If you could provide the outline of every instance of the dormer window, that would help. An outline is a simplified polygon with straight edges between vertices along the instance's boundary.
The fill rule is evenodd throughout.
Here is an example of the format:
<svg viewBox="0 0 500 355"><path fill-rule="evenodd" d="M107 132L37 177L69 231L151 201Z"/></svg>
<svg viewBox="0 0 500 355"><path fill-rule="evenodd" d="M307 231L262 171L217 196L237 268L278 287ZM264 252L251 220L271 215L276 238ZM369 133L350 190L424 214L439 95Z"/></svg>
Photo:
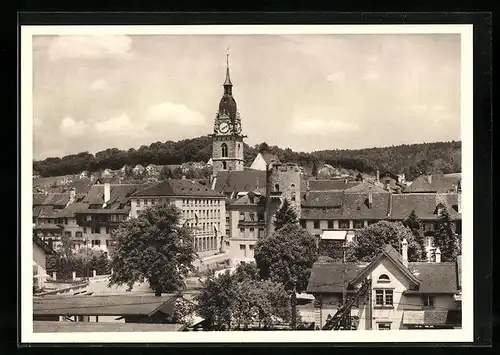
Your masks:
<svg viewBox="0 0 500 355"><path fill-rule="evenodd" d="M389 283L390 281L390 279L388 275L387 274L383 274L381 275L380 275L377 282L380 283Z"/></svg>
<svg viewBox="0 0 500 355"><path fill-rule="evenodd" d="M279 184L275 184L274 188L275 190L275 191L279 192Z"/></svg>

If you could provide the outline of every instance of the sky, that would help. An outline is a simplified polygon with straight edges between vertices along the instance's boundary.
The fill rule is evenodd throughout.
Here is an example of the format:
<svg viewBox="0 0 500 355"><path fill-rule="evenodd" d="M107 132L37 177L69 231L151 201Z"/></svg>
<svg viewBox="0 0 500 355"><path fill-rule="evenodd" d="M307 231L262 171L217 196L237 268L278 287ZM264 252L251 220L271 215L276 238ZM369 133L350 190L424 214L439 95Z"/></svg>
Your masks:
<svg viewBox="0 0 500 355"><path fill-rule="evenodd" d="M253 145L263 142L298 151L311 151L329 149L353 149L428 142L460 140L460 34L403 34L365 35L328 34L322 35L194 35L33 36L33 90L34 159L41 159L87 151L92 153L109 148L130 149L158 141L177 140L211 134L218 105L223 92L227 52L233 88L233 95L238 105L247 144Z"/></svg>

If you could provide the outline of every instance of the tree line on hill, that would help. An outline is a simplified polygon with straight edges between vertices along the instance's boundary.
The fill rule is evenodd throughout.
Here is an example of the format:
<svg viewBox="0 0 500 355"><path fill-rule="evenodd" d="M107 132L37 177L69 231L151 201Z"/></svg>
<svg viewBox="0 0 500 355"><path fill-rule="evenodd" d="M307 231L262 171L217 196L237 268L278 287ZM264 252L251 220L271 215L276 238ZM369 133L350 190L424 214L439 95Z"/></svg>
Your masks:
<svg viewBox="0 0 500 355"><path fill-rule="evenodd" d="M277 146L270 146L265 142L254 146L244 145L244 155L245 165L249 166L255 158L259 152L266 151L276 154L281 161L297 163L308 170L317 170L318 166L325 163L336 167L358 171L362 173L373 174L377 170L398 173L404 173L407 179L413 179L421 174L442 173L452 173L461 171L461 141L425 143L353 150L323 150L310 153L293 151L289 148L283 149ZM137 149L122 150L115 148L111 148L98 152L94 155L88 152L83 152L62 157L50 157L33 163L33 169L39 172L42 177L76 174L84 170L94 172L108 168L114 170L119 169L125 165L149 164L162 165L174 165L189 162L206 162L212 157L212 139L208 135L195 138L182 140L176 142L170 141L153 143L148 146L144 145Z"/></svg>

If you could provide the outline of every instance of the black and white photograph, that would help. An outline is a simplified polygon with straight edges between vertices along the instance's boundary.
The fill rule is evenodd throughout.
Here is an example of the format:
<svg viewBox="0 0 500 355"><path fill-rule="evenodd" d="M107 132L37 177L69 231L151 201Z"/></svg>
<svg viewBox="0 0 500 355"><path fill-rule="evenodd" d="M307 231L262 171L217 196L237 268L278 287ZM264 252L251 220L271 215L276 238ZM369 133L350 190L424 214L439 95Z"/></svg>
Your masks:
<svg viewBox="0 0 500 355"><path fill-rule="evenodd" d="M213 26L21 26L22 202L22 340L40 343L65 342L287 342L472 341L473 324L472 129L472 28L467 25L347 25L275 26L253 25Z"/></svg>

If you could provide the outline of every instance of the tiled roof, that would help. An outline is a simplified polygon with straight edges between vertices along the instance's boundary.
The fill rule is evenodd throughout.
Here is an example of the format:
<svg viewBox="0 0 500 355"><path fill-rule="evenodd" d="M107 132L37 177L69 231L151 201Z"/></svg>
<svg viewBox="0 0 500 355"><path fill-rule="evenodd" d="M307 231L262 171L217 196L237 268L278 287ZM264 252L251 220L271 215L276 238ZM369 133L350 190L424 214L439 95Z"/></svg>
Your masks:
<svg viewBox="0 0 500 355"><path fill-rule="evenodd" d="M57 206L65 205L69 202L70 198L70 196L69 192L65 193L50 193L46 194L42 193L34 193L33 196L33 205L59 205Z"/></svg>
<svg viewBox="0 0 500 355"><path fill-rule="evenodd" d="M33 299L33 315L106 315L113 316L136 315L150 315L155 312L175 296L170 295L168 296L155 297L154 295L121 295L109 296L47 296Z"/></svg>
<svg viewBox="0 0 500 355"><path fill-rule="evenodd" d="M56 218L58 217L58 213L63 210L57 210L52 207L54 206L41 206L40 210L37 217L40 218Z"/></svg>
<svg viewBox="0 0 500 355"><path fill-rule="evenodd" d="M456 293L459 289L458 285L457 270L457 263L453 262L430 263L424 262L410 262L408 267L410 271L415 272L417 277L421 280L418 293Z"/></svg>
<svg viewBox="0 0 500 355"><path fill-rule="evenodd" d="M187 327L183 324L150 323L111 323L100 322L96 323L92 322L67 322L45 321L33 321L33 333L50 333L97 332L147 332L152 331L156 332L175 331L181 331Z"/></svg>
<svg viewBox="0 0 500 355"><path fill-rule="evenodd" d="M461 325L462 323L461 310L455 310L405 310L403 314L403 324L408 325Z"/></svg>
<svg viewBox="0 0 500 355"><path fill-rule="evenodd" d="M345 190L345 193L360 193L364 194L369 193L389 193L389 192L368 182L364 181L356 185Z"/></svg>
<svg viewBox="0 0 500 355"><path fill-rule="evenodd" d="M223 197L223 195L210 189L208 185L203 185L198 182L185 179L169 179L138 191L133 195L134 197L141 196L188 196Z"/></svg>
<svg viewBox="0 0 500 355"><path fill-rule="evenodd" d="M266 200L267 199L263 196L255 196L254 194L253 203L251 200L251 196L248 196L253 193L249 193L231 203L231 206L265 206Z"/></svg>
<svg viewBox="0 0 500 355"><path fill-rule="evenodd" d="M309 199L302 203L301 214L300 219L385 219L388 217L390 198L390 194L386 193L374 193L372 196L372 206L369 207L368 194L360 194L337 192L328 192L318 193L313 202ZM316 196L311 191L310 196Z"/></svg>
<svg viewBox="0 0 500 355"><path fill-rule="evenodd" d="M129 184L119 184L115 185L110 185L110 200L106 203L110 208L117 207L121 204L125 204L132 194L144 186L143 185ZM104 204L104 185L94 185L90 190L82 202L86 204Z"/></svg>
<svg viewBox="0 0 500 355"><path fill-rule="evenodd" d="M319 263L315 263L312 269L307 289L307 292L313 293L317 292L334 293L339 293L343 292L344 278L346 274L346 281L350 283L355 283L362 279L366 273L379 262L381 256L386 256L396 264L406 275L410 279L418 284L418 291L405 291L408 293L423 294L450 293L456 293L458 290L457 279L457 268L455 263L414 263L410 262L408 268L402 264L401 255L391 247L385 249L383 253L373 260L369 265L363 264Z"/></svg>
<svg viewBox="0 0 500 355"><path fill-rule="evenodd" d="M437 219L436 208L440 203L446 207L452 219L461 219L461 214L458 213L456 209L458 206L458 194L454 193L445 193L441 194L431 193L414 193L410 194L392 194L392 204L391 219L400 220L406 219L410 214L414 210L417 215L420 219Z"/></svg>
<svg viewBox="0 0 500 355"><path fill-rule="evenodd" d="M69 218L74 217L76 213L84 211L88 209L88 204L81 202L74 202L69 205L64 209L60 211L57 215L57 217L62 218Z"/></svg>
<svg viewBox="0 0 500 355"><path fill-rule="evenodd" d="M247 192L255 190L258 187L266 187L266 171L254 170L246 170L244 171L222 171L217 173L215 187L215 191L224 193L240 192Z"/></svg>
<svg viewBox="0 0 500 355"><path fill-rule="evenodd" d="M327 262L329 263L315 263L312 269L307 288L307 293L321 293L325 292L330 293L339 293L343 292L344 286L344 280L346 285L347 285L349 281L353 279L363 270L366 265L360 264L351 264L333 263Z"/></svg>
<svg viewBox="0 0 500 355"><path fill-rule="evenodd" d="M55 224L45 223L43 224L37 225L32 228L35 230L62 230L63 228Z"/></svg>
<svg viewBox="0 0 500 355"><path fill-rule="evenodd" d="M356 181L350 181L343 179L336 180L309 180L309 191L320 191L339 190L343 190L351 188L360 184L362 182ZM307 186L307 181L306 184L304 191Z"/></svg>
<svg viewBox="0 0 500 355"><path fill-rule="evenodd" d="M260 153L264 160L265 160L266 164L270 164L273 161L279 163L281 163L280 162L279 158L275 154L268 152L262 152Z"/></svg>
<svg viewBox="0 0 500 355"><path fill-rule="evenodd" d="M329 207L342 206L344 199L344 192L340 190L335 191L311 191L308 193L303 193L301 197L302 200L301 205L305 207ZM305 194L306 199L303 198Z"/></svg>
<svg viewBox="0 0 500 355"><path fill-rule="evenodd" d="M461 176L451 175L437 175L420 176L412 182L413 183L404 191L409 193L424 192L436 192L440 193L453 192L455 191L455 187L460 183Z"/></svg>

